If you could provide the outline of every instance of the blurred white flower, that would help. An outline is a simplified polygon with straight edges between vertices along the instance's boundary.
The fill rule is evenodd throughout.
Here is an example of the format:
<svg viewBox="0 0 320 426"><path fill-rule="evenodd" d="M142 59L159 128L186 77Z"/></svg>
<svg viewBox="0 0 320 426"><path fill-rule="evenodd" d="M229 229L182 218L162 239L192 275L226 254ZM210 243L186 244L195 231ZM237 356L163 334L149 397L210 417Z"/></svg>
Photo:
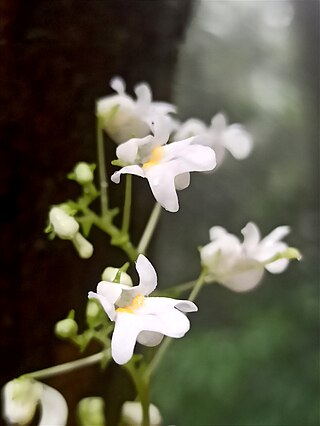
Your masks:
<svg viewBox="0 0 320 426"><path fill-rule="evenodd" d="M239 160L246 158L251 152L253 145L252 137L245 128L245 127L239 124L235 124L227 125L226 117L223 114L219 113L212 118L210 126L208 128L202 120L194 119L190 119L181 124L174 136L177 139L182 139L197 135L202 135L201 144L209 146L215 150L217 158L217 164L220 165L224 157L226 148L233 156L233 157Z"/></svg>
<svg viewBox="0 0 320 426"><path fill-rule="evenodd" d="M61 207L52 207L49 213L49 221L52 228L55 234L62 239L70 240L73 244L77 251L80 257L86 259L91 257L93 253L93 245L87 240L83 237L79 231L79 224L74 217L70 215Z"/></svg>
<svg viewBox="0 0 320 426"><path fill-rule="evenodd" d="M241 230L244 237L242 244L236 236L227 232L224 228L217 226L210 229L210 243L200 249L201 263L207 268L207 282L216 281L235 291L239 292L251 290L258 284L262 277L265 269L272 273L280 273L284 271L288 265L289 259L296 258L300 259L300 254L296 249L290 248L281 239L285 237L290 231L289 226L281 226L274 229L271 233L261 240L260 232L254 223L250 222Z"/></svg>
<svg viewBox="0 0 320 426"><path fill-rule="evenodd" d="M49 386L32 379L24 378L19 378L9 382L2 388L3 415L4 419L10 424L27 425L33 418L39 403L40 417L39 426L63 426L67 424L68 408L65 400L61 393Z"/></svg>
<svg viewBox="0 0 320 426"><path fill-rule="evenodd" d="M142 425L143 415L142 407L140 402L128 401L123 404L121 411L121 424L126 426L139 425ZM153 404L149 404L149 414L150 426L161 426L162 418L159 409Z"/></svg>
<svg viewBox="0 0 320 426"><path fill-rule="evenodd" d="M176 112L175 106L171 104L163 102L152 102L152 95L150 87L147 83L141 83L136 85L134 89L137 99L135 100L125 92L125 84L123 79L119 77L115 77L110 81L110 85L117 94L108 96L98 100L96 109L98 117L101 117L103 124L105 130L116 143L122 143L134 137L140 138L150 134L150 123L153 117L158 115L163 116ZM173 130L175 125L173 120L169 119Z"/></svg>
<svg viewBox="0 0 320 426"><path fill-rule="evenodd" d="M195 171L206 171L211 170L216 166L215 154L211 147L201 146L201 137L194 137L167 144L169 138L170 130L167 118L163 117L155 120L153 124L153 134L140 139L134 138L121 145L117 149L117 156L121 161L131 164L112 174L111 180L116 183L119 183L121 174L133 174L147 179L154 196L157 201L167 210L171 212L175 212L179 209L179 205L176 190L181 190L187 188L190 183L190 172Z"/></svg>
<svg viewBox="0 0 320 426"><path fill-rule="evenodd" d="M184 312L190 312L197 311L196 305L189 301L179 300L163 297L148 297L151 292L154 291L157 285L157 275L152 265L145 256L139 255L136 266L140 281L138 286L130 287L126 285L103 281L100 282L97 287L97 293L89 292L89 298L94 298L98 299L110 319L115 322L115 326L112 338L111 349L113 359L119 364L124 364L130 360L132 356L136 342L148 346L157 346L162 340L164 335L174 338L179 338L183 337L190 327L190 323Z"/></svg>

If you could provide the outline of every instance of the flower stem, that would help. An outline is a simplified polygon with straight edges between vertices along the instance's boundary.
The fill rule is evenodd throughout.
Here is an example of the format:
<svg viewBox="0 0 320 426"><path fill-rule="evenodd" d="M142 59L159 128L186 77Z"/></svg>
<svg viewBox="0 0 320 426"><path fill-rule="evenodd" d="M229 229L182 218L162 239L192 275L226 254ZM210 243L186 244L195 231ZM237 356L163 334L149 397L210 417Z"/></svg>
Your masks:
<svg viewBox="0 0 320 426"><path fill-rule="evenodd" d="M207 272L205 268L204 267L200 275L191 292L188 299L190 301L194 301L196 298L202 287L205 282L205 277Z"/></svg>
<svg viewBox="0 0 320 426"><path fill-rule="evenodd" d="M156 203L153 209L148 222L146 226L145 230L138 245L137 251L140 253L144 254L149 244L153 234L156 226L160 217L161 209L161 205L158 203Z"/></svg>
<svg viewBox="0 0 320 426"><path fill-rule="evenodd" d="M130 362L124 366L130 374L133 380L141 403L143 416L142 426L150 426L149 409L150 404L149 389L149 376L140 374L140 371L136 369L136 367Z"/></svg>
<svg viewBox="0 0 320 426"><path fill-rule="evenodd" d="M122 228L122 232L124 233L128 233L130 221L131 204L132 192L132 175L128 174L127 173L126 178L125 196L124 205L123 217Z"/></svg>
<svg viewBox="0 0 320 426"><path fill-rule="evenodd" d="M108 209L108 197L107 188L108 186L106 176L106 166L105 155L104 144L103 131L101 119L97 114L96 129L97 146L98 164L100 191L101 213L103 217L107 213Z"/></svg>
<svg viewBox="0 0 320 426"><path fill-rule="evenodd" d="M23 377L38 379L43 379L47 378L61 374L70 372L80 368L94 364L100 362L105 357L111 358L110 350L106 350L87 357L69 362L55 366L33 372L29 373L23 375Z"/></svg>

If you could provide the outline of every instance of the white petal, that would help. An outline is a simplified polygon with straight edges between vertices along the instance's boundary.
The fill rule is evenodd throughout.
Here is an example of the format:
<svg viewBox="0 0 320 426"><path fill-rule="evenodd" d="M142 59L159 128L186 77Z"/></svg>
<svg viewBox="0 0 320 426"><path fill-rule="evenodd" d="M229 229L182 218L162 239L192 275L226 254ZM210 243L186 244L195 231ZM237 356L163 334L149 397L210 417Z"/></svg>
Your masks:
<svg viewBox="0 0 320 426"><path fill-rule="evenodd" d="M153 130L155 141L157 146L160 146L165 144L168 140L170 135L171 129L171 121L169 117L157 115L155 115L150 118L152 122L151 126Z"/></svg>
<svg viewBox="0 0 320 426"><path fill-rule="evenodd" d="M43 390L40 398L40 402L41 418L40 416L39 426L62 426L66 425L67 421L68 413L68 409L66 401L60 392L53 388L44 384L43 385Z"/></svg>
<svg viewBox="0 0 320 426"><path fill-rule="evenodd" d="M117 313L114 331L112 337L111 346L112 356L115 362L121 365L127 363L132 357L138 334L142 331L140 322L134 314L122 312L117 312Z"/></svg>
<svg viewBox="0 0 320 426"><path fill-rule="evenodd" d="M276 274L281 273L287 268L289 264L289 260L287 259L280 259L276 261L265 265L265 268L271 273Z"/></svg>
<svg viewBox="0 0 320 426"><path fill-rule="evenodd" d="M243 159L247 157L250 153L253 147L253 143L251 135L246 131L244 127L238 124L233 124L227 128L223 135L223 144L236 159Z"/></svg>
<svg viewBox="0 0 320 426"><path fill-rule="evenodd" d="M139 285L132 288L132 289L136 295L139 294L147 296L154 291L157 285L157 275L155 270L151 263L144 255L140 254L138 257L136 264L136 268L140 279Z"/></svg>
<svg viewBox="0 0 320 426"><path fill-rule="evenodd" d="M288 226L280 226L276 228L264 238L262 239L261 244L266 245L270 245L278 241L279 241L290 233L290 227Z"/></svg>
<svg viewBox="0 0 320 426"><path fill-rule="evenodd" d="M174 142L164 147L165 151L165 155L166 161L170 160L175 162L171 165L175 169L174 171L175 175L187 172L196 171L208 171L213 169L216 165L215 153L210 147L199 145L192 145L192 140L195 138L191 138L184 141Z"/></svg>
<svg viewBox="0 0 320 426"><path fill-rule="evenodd" d="M166 163L149 167L145 169L145 176L148 180L151 189L154 196L158 203L168 211L173 212L178 211L179 207L178 199L176 191L174 170L169 166L168 168Z"/></svg>
<svg viewBox="0 0 320 426"><path fill-rule="evenodd" d="M182 190L186 188L190 185L190 173L187 172L176 176L174 182L175 182L175 186L177 190Z"/></svg>
<svg viewBox="0 0 320 426"><path fill-rule="evenodd" d="M165 102L157 101L159 102L154 102L153 101L152 106L157 114L164 115L171 113L176 113L177 109L175 105Z"/></svg>
<svg viewBox="0 0 320 426"><path fill-rule="evenodd" d="M160 333L156 332L148 331L143 331L141 332L140 332L137 338L137 342L141 344L146 346L153 347L159 345L163 339L164 335Z"/></svg>
<svg viewBox="0 0 320 426"><path fill-rule="evenodd" d="M211 120L211 130L214 130L215 132L222 133L225 129L227 124L227 120L223 113L217 113Z"/></svg>
<svg viewBox="0 0 320 426"><path fill-rule="evenodd" d="M137 97L137 106L142 110L144 110L148 108L152 101L152 95L150 87L147 83L141 83L137 85L136 85L134 89L135 92Z"/></svg>
<svg viewBox="0 0 320 426"><path fill-rule="evenodd" d="M103 308L111 320L113 321L115 317L115 306L114 306L116 302L120 296L123 290L123 286L119 284L110 283L102 281L98 284L97 289L97 293L89 292L88 297L93 298L99 300Z"/></svg>
<svg viewBox="0 0 320 426"><path fill-rule="evenodd" d="M243 246L247 253L251 253L255 250L256 250L260 241L260 233L258 228L253 222L249 222L241 231L244 237Z"/></svg>
<svg viewBox="0 0 320 426"><path fill-rule="evenodd" d="M174 136L175 141L176 140L181 140L192 137L193 136L201 134L206 132L207 128L205 124L205 123L200 120L196 119L190 119L185 122L181 124Z"/></svg>
<svg viewBox="0 0 320 426"><path fill-rule="evenodd" d="M126 142L125 142L118 146L117 151L116 149L116 154L119 159L128 163L135 163L137 160L139 149L142 146L153 142L153 136L149 135L145 136L147 137L141 138L133 138Z"/></svg>
<svg viewBox="0 0 320 426"><path fill-rule="evenodd" d="M224 236L228 233L225 228L224 228L220 226L213 226L209 231L210 240L212 241L218 239L223 236Z"/></svg>
<svg viewBox="0 0 320 426"><path fill-rule="evenodd" d="M126 166L121 169L113 174L111 177L111 180L115 183L119 183L120 181L120 176L123 174L131 174L136 175L142 177L146 177L144 172L142 168L140 166L134 165L129 165L131 166Z"/></svg>
<svg viewBox="0 0 320 426"><path fill-rule="evenodd" d="M223 285L234 291L239 292L243 292L248 291L256 287L261 280L264 272L264 267L258 262L251 260L246 260L239 264L239 267L234 269L233 273L223 278L218 282Z"/></svg>
<svg viewBox="0 0 320 426"><path fill-rule="evenodd" d="M120 95L126 94L125 93L125 83L123 79L121 77L117 76L115 77L113 77L110 81L110 87Z"/></svg>

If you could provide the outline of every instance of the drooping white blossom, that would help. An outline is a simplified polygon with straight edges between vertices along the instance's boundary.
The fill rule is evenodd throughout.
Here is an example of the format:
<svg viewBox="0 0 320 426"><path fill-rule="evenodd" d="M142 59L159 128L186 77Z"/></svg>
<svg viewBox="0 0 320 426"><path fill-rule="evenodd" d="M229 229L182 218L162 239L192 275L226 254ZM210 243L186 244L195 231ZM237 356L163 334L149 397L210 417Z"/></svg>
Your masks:
<svg viewBox="0 0 320 426"><path fill-rule="evenodd" d="M40 415L39 426L63 426L67 424L68 410L67 404L61 393L49 386L32 379L24 378L19 378L6 383L2 390L3 416L6 421L10 424L26 425L30 423L34 416L39 403Z"/></svg>
<svg viewBox="0 0 320 426"><path fill-rule="evenodd" d="M250 222L241 230L244 238L242 243L235 235L228 233L223 227L217 226L210 229L210 243L200 249L201 263L207 268L207 282L216 281L237 292L248 291L255 287L261 280L265 269L272 273L281 273L287 268L290 258L299 258L300 254L296 249L289 248L285 242L281 241L290 231L289 226L281 226L276 228L268 235L262 239L258 228L254 223Z"/></svg>
<svg viewBox="0 0 320 426"><path fill-rule="evenodd" d="M151 89L147 83L141 83L136 85L134 89L136 96L136 101L125 92L125 83L123 79L119 77L114 77L110 82L110 86L118 94L107 96L97 101L97 115L102 118L103 125L105 130L114 141L119 144L129 140L134 137L140 138L150 134L150 123L154 116L168 116L172 131L175 126L174 121L169 118L168 114L177 112L175 106L171 104L163 102L153 102Z"/></svg>
<svg viewBox="0 0 320 426"><path fill-rule="evenodd" d="M219 113L211 119L211 124L208 128L205 123L197 119L190 119L180 125L174 137L177 139L182 139L197 135L202 135L201 143L214 149L216 153L217 160L217 164L220 165L224 158L226 148L233 156L233 157L239 160L246 158L251 152L253 145L253 141L250 134L243 125L235 123L228 126L226 117L221 113Z"/></svg>
<svg viewBox="0 0 320 426"><path fill-rule="evenodd" d="M153 292L157 285L157 274L150 262L145 256L139 255L136 265L140 280L139 285L131 287L126 285L103 281L98 284L96 293L89 291L89 298L95 298L99 300L103 308L110 319L116 323L112 337L111 350L113 359L119 364L125 364L131 359L136 342L148 346L155 346L159 344L165 335L174 338L179 338L183 337L190 327L190 322L184 313L189 312L197 311L197 307L193 302L162 297L149 297L149 294Z"/></svg>
<svg viewBox="0 0 320 426"><path fill-rule="evenodd" d="M113 174L111 178L112 182L119 183L121 174L133 174L147 179L155 199L167 210L171 212L176 212L179 208L178 198L176 190L181 190L187 188L190 183L190 172L197 171L205 171L212 170L216 164L215 154L212 148L200 145L200 137L193 137L175 142L167 143L169 138L170 131L170 127L166 118L158 119L154 120L153 129L153 135L149 135L143 138L134 138L121 145L117 149L117 157L124 162L129 164Z"/></svg>

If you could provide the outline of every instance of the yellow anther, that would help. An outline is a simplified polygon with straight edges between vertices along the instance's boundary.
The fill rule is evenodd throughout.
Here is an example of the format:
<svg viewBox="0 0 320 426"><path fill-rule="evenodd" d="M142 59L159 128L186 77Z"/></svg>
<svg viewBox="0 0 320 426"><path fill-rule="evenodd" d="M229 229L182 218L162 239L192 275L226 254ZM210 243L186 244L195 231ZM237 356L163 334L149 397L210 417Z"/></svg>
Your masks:
<svg viewBox="0 0 320 426"><path fill-rule="evenodd" d="M141 307L144 303L144 296L142 295L138 295L134 297L130 305L127 306L122 308L119 308L115 311L119 312L132 313L130 314L134 313L134 311Z"/></svg>
<svg viewBox="0 0 320 426"><path fill-rule="evenodd" d="M154 148L151 154L150 160L147 162L143 164L143 168L146 168L159 164L164 154L164 148L161 146L159 146Z"/></svg>

